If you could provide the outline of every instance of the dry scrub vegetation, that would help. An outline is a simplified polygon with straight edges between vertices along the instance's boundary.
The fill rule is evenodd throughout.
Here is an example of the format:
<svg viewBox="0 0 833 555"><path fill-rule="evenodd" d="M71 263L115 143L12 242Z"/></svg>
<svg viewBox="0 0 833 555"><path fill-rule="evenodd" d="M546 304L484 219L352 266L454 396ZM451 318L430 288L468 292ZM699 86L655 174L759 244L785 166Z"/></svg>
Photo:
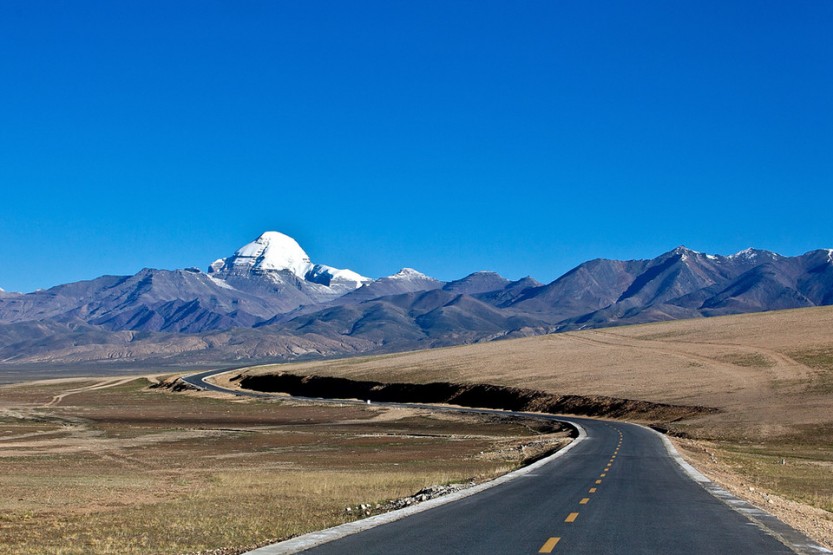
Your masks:
<svg viewBox="0 0 833 555"><path fill-rule="evenodd" d="M206 394L176 394L148 389L148 379L117 378L93 380L60 380L0 387L0 552L22 554L155 553L229 553L351 520L344 508L362 503L370 505L410 495L429 485L488 479L518 466L526 455L520 446L546 438L555 446L565 441L565 433L539 422L488 417L443 415L411 410L394 410L360 406L327 406L276 401L238 400Z"/></svg>
<svg viewBox="0 0 833 555"><path fill-rule="evenodd" d="M246 371L251 374L283 371L298 375L332 376L387 382L425 383L433 381L483 383L541 390L558 395L606 396L680 405L698 405L717 408L719 412L671 422L656 422L678 436L688 455L716 479L760 504L762 499L768 508L827 544L833 545L833 374L833 307L814 308L583 331L460 347L365 358L262 367ZM792 508L781 511L760 494L762 489L766 494L817 508L810 524Z"/></svg>

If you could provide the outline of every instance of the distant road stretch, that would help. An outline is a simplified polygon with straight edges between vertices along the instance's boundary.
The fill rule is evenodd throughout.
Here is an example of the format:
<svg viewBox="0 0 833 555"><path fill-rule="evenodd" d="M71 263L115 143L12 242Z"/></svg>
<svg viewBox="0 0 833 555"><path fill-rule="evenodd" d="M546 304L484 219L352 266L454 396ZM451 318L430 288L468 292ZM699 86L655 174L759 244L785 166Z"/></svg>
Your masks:
<svg viewBox="0 0 833 555"><path fill-rule="evenodd" d="M832 553L770 516L734 498L710 483L696 483L669 454L661 436L647 428L627 423L581 418L518 414L579 424L588 436L565 455L525 475L482 492L378 527L304 550L312 554L403 554L426 553L459 554L508 554L561 553L594 555L609 554L699 554L758 555L763 554ZM309 545L298 539L251 552L263 555L298 552ZM220 370L190 376L186 381L196 386L226 392L231 391L202 381ZM433 409L437 407L408 404Z"/></svg>

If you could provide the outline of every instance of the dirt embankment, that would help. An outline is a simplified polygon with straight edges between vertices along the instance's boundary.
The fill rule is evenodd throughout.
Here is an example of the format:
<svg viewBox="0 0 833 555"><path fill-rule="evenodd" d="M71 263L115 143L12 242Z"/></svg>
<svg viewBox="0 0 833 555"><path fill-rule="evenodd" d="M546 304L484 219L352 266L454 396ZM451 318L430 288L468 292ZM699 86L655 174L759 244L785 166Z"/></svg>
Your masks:
<svg viewBox="0 0 833 555"><path fill-rule="evenodd" d="M669 422L718 411L710 407L677 405L600 396L556 395L538 390L483 384L468 384L437 382L423 384L403 383L386 383L371 381L359 381L336 377L304 376L285 373L250 375L242 374L233 378L243 388L266 392L279 392L297 396L348 399L358 399L381 402L450 404L469 407L617 418L655 422Z"/></svg>
<svg viewBox="0 0 833 555"><path fill-rule="evenodd" d="M192 391L200 391L198 388L184 381L181 376L172 376L159 380L149 386L149 389L159 389L168 390L173 392Z"/></svg>

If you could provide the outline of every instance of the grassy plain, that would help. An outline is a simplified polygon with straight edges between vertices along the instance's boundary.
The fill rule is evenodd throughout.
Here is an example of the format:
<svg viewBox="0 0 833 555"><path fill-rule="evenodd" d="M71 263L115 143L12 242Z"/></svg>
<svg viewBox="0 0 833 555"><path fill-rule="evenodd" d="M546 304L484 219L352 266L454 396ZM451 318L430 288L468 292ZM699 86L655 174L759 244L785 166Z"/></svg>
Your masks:
<svg viewBox="0 0 833 555"><path fill-rule="evenodd" d="M833 374L833 307L814 308L583 331L444 349L362 358L262 367L246 371L253 374L284 371L302 375L334 376L375 381L424 383L433 381L483 383L541 390L554 394L598 395L657 402L718 408L719 412L685 420L659 423L681 438L678 442L688 457L714 477L801 528L829 546L833 546ZM805 519L792 504L779 513L777 498L818 509Z"/></svg>
<svg viewBox="0 0 833 555"><path fill-rule="evenodd" d="M488 479L518 466L527 454L518 447L548 438L554 445L566 441L563 434L536 422L471 416L453 416L410 410L392 410L373 407L302 404L283 401L236 400L223 396L148 390L149 380L142 378L83 379L0 386L0 553L31 554L146 553L231 553L356 518L344 510L361 503L372 505L412 494L429 485Z"/></svg>

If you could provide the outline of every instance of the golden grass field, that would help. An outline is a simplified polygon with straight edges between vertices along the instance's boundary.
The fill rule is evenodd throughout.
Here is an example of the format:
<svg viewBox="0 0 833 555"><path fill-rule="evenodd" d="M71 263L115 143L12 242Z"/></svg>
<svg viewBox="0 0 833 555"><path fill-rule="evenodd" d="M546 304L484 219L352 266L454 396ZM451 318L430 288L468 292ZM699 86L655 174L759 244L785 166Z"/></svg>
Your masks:
<svg viewBox="0 0 833 555"><path fill-rule="evenodd" d="M288 372L299 375L334 376L374 381L424 383L434 381L484 383L542 390L555 394L600 395L657 402L714 407L720 412L680 421L658 423L685 439L677 441L686 455L715 478L809 532L830 547L833 541L833 306L572 332L531 338L400 354L253 368L246 373ZM793 519L793 514L804 510L790 502L819 509Z"/></svg>
<svg viewBox="0 0 833 555"><path fill-rule="evenodd" d="M239 400L228 397L147 389L150 382L142 377L80 380L57 380L0 387L0 553L29 554L92 554L238 553L247 548L352 520L345 507L404 497L430 485L488 479L519 466L532 452L518 447L548 439L551 448L567 441L564 433L538 422L489 417L457 416L359 406L328 406L280 401Z"/></svg>

